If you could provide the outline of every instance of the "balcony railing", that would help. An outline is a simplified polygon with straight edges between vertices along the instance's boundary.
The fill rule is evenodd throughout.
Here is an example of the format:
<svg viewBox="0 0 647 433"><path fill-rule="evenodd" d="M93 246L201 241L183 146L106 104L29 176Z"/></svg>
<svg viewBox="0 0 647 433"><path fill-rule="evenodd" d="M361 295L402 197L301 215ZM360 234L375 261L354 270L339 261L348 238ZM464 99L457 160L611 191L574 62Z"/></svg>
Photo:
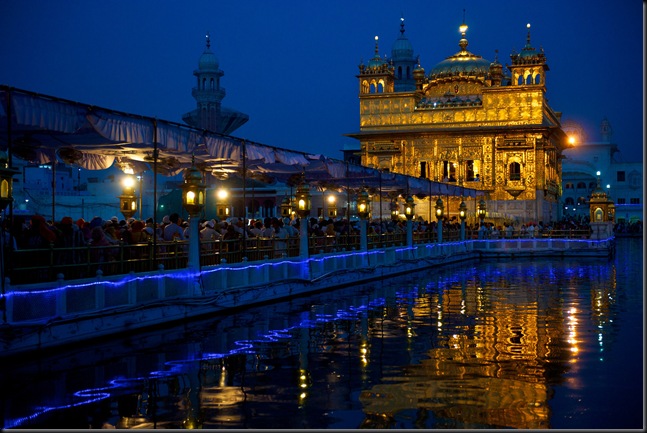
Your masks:
<svg viewBox="0 0 647 433"><path fill-rule="evenodd" d="M133 244L120 243L108 246L56 247L52 244L46 249L33 249L5 250L3 257L5 258L4 269L12 285L26 284L62 280L71 280L96 277L98 273L102 275L115 275L153 271L161 268L169 270L186 268L188 263L188 241L165 242ZM245 261L256 262L271 259L300 256L300 241L297 236L286 239L257 237L246 239L200 241L200 265L204 267ZM322 236L311 236L308 240L309 255L356 250L360 249L360 235L356 233ZM367 248L371 250L406 245L406 233L367 234ZM533 234L534 238L590 238L590 230L552 230ZM501 232L496 236L489 234L479 236L477 231L467 230L466 240L487 239L516 239L532 237L528 232L516 231L511 233ZM413 244L437 243L437 231L413 232ZM460 230L443 230L442 242L460 241Z"/></svg>

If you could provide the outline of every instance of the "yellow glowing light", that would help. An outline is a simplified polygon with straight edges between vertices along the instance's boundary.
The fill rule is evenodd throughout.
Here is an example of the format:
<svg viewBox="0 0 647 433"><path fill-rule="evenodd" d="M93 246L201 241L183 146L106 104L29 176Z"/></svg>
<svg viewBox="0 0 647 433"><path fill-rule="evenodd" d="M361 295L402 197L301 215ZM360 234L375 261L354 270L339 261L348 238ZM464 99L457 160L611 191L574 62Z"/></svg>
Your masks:
<svg viewBox="0 0 647 433"><path fill-rule="evenodd" d="M569 136L568 140L569 144L574 145L576 142L576 140L574 136Z"/></svg>
<svg viewBox="0 0 647 433"><path fill-rule="evenodd" d="M467 31L468 27L466 24L462 24L459 28L459 31L463 34Z"/></svg>
<svg viewBox="0 0 647 433"><path fill-rule="evenodd" d="M189 205L195 204L195 193L192 191L188 191L186 195L186 200L187 204L191 204Z"/></svg>
<svg viewBox="0 0 647 433"><path fill-rule="evenodd" d="M222 189L221 189L217 191L217 197L218 199L223 200L227 198L228 197L228 193L226 190Z"/></svg>
<svg viewBox="0 0 647 433"><path fill-rule="evenodd" d="M329 195L327 199L330 204L331 204L335 203L336 199L336 197L332 195Z"/></svg>
<svg viewBox="0 0 647 433"><path fill-rule="evenodd" d="M134 178L131 176L125 176L123 180L123 186L127 188L131 188L134 186L135 182Z"/></svg>
<svg viewBox="0 0 647 433"><path fill-rule="evenodd" d="M300 210L304 210L305 208L305 200L301 199L300 199L298 203L298 207Z"/></svg>

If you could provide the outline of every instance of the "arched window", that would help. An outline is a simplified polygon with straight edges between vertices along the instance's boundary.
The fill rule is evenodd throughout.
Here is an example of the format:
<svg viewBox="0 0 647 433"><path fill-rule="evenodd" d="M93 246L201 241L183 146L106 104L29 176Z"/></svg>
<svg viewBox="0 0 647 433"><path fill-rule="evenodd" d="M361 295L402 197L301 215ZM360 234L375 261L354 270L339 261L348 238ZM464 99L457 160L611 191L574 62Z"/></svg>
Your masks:
<svg viewBox="0 0 647 433"><path fill-rule="evenodd" d="M376 88L375 83L371 83L370 86L370 92L368 93L376 93Z"/></svg>
<svg viewBox="0 0 647 433"><path fill-rule="evenodd" d="M215 88L215 83L213 78L211 78L210 81L210 90L214 90Z"/></svg>
<svg viewBox="0 0 647 433"><path fill-rule="evenodd" d="M578 182L577 185L577 189L586 189L587 187L585 182Z"/></svg>
<svg viewBox="0 0 647 433"><path fill-rule="evenodd" d="M205 90L206 88L206 78L203 78L202 85L202 90Z"/></svg>
<svg viewBox="0 0 647 433"><path fill-rule="evenodd" d="M409 79L411 78L411 75L410 66L407 66L406 71L406 78Z"/></svg>
<svg viewBox="0 0 647 433"><path fill-rule="evenodd" d="M526 84L532 84L532 76L530 75L529 74L526 78Z"/></svg>
<svg viewBox="0 0 647 433"><path fill-rule="evenodd" d="M586 197L581 196L577 198L577 204L579 205L583 205L587 203L587 201Z"/></svg>
<svg viewBox="0 0 647 433"><path fill-rule="evenodd" d="M397 78L400 79L402 79L402 67L400 66L398 66Z"/></svg>
<svg viewBox="0 0 647 433"><path fill-rule="evenodd" d="M517 83L518 85L522 85L524 82L523 76L520 75L518 78Z"/></svg>
<svg viewBox="0 0 647 433"><path fill-rule="evenodd" d="M574 199L571 197L569 197L565 199L565 205L574 205Z"/></svg>
<svg viewBox="0 0 647 433"><path fill-rule="evenodd" d="M596 182L589 182L589 189L595 189L597 185Z"/></svg>
<svg viewBox="0 0 647 433"><path fill-rule="evenodd" d="M384 91L384 85L382 81L381 80L378 84L377 91L379 93L383 93Z"/></svg>
<svg viewBox="0 0 647 433"><path fill-rule="evenodd" d="M537 74L535 77L535 84L541 84L541 74Z"/></svg>
<svg viewBox="0 0 647 433"><path fill-rule="evenodd" d="M570 183L566 183L565 185L565 189L573 189L574 187L574 185L573 184L569 182Z"/></svg>
<svg viewBox="0 0 647 433"><path fill-rule="evenodd" d="M509 165L509 180L511 180L516 181L521 180L521 165L517 162L511 162Z"/></svg>

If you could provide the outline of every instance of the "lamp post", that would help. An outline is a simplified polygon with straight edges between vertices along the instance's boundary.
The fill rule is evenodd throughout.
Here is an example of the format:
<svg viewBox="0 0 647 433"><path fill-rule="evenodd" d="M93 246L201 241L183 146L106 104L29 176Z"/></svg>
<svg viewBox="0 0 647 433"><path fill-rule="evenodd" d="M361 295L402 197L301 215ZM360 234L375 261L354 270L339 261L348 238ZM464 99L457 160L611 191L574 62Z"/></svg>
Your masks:
<svg viewBox="0 0 647 433"><path fill-rule="evenodd" d="M196 167L192 158L192 166L184 171L182 190L182 195L183 205L189 215L189 248L188 267L193 270L197 271L200 267L200 263L199 248L200 244L199 233L199 223L198 216L203 210L205 203L205 195L206 187L203 183L202 173Z"/></svg>
<svg viewBox="0 0 647 433"><path fill-rule="evenodd" d="M305 259L309 256L308 233L308 226L307 217L309 216L311 208L311 198L308 186L302 184L297 187L296 198L297 207L296 211L300 219L300 256Z"/></svg>
<svg viewBox="0 0 647 433"><path fill-rule="evenodd" d="M435 209L437 221L437 227L438 243L442 243L442 227L443 221L444 207L443 202L441 198L437 198L439 199L436 202Z"/></svg>
<svg viewBox="0 0 647 433"><path fill-rule="evenodd" d="M135 186L135 180L133 176L129 175L122 180L123 190L122 195L118 196L120 200L120 208L121 212L126 220L132 217L132 215L136 212L137 208L137 199L135 195L134 184Z"/></svg>
<svg viewBox="0 0 647 433"><path fill-rule="evenodd" d="M459 216L461 223L460 234L460 238L461 240L465 240L465 222L467 210L467 207L461 196L461 202L459 206Z"/></svg>
<svg viewBox="0 0 647 433"><path fill-rule="evenodd" d="M410 194L405 199L404 210L405 216L407 220L406 232L407 242L407 246L412 247L413 243L412 220L415 214L415 203L413 198Z"/></svg>
<svg viewBox="0 0 647 433"><path fill-rule="evenodd" d="M143 187L144 175L142 171L137 177L138 182L139 186L139 196L138 201L139 215L139 219L142 220L143 206Z"/></svg>
<svg viewBox="0 0 647 433"><path fill-rule="evenodd" d="M367 235L367 220L369 216L370 212L370 201L368 193L364 188L358 194L357 203L357 207L358 215L360 219L360 249L365 252L368 248Z"/></svg>

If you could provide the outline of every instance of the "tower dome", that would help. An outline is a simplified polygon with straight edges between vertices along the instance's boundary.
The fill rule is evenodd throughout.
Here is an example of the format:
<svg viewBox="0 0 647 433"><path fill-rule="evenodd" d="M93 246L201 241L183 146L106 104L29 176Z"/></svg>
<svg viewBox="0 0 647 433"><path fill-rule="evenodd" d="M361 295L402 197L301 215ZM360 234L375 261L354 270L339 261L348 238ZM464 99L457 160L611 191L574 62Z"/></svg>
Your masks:
<svg viewBox="0 0 647 433"><path fill-rule="evenodd" d="M372 70L380 70L387 66L387 64L386 60L382 59L379 54L378 36L375 36L375 53L374 57L369 60L368 64L368 68Z"/></svg>
<svg viewBox="0 0 647 433"><path fill-rule="evenodd" d="M468 42L465 36L468 26L463 24L459 27L462 37L459 42L461 50L455 54L448 57L433 67L429 75L430 79L464 75L479 76L485 77L488 74L491 62L481 57L470 52L466 49Z"/></svg>
<svg viewBox="0 0 647 433"><path fill-rule="evenodd" d="M217 72L219 68L219 64L218 60L215 55L210 49L210 38L208 33L206 39L206 47L204 51L199 60L199 70L206 72Z"/></svg>
<svg viewBox="0 0 647 433"><path fill-rule="evenodd" d="M412 44L404 34L405 31L404 26L404 18L401 18L401 24L400 35L393 44L391 52L393 62L396 62L400 60L409 60L413 58L414 52Z"/></svg>

